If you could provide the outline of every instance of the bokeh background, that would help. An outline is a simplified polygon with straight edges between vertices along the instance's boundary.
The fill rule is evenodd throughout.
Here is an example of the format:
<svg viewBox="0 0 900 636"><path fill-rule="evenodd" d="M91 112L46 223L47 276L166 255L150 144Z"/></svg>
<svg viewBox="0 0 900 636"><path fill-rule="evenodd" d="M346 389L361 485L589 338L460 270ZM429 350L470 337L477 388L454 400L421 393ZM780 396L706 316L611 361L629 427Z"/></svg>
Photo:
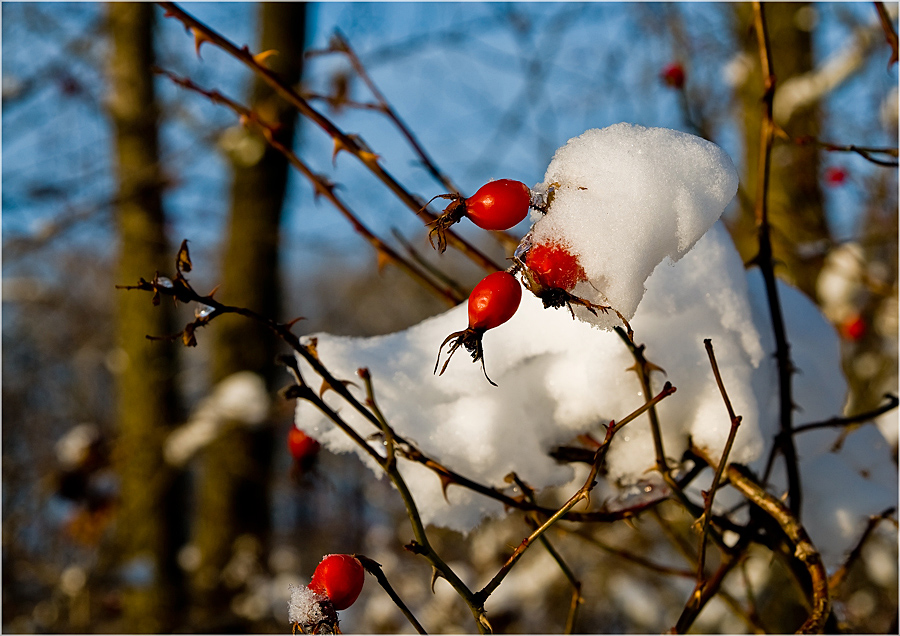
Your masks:
<svg viewBox="0 0 900 636"><path fill-rule="evenodd" d="M282 124L282 136L314 170L336 184L338 195L366 226L397 249L440 268L467 291L484 272L456 252L435 259L421 221L356 159L333 151L333 139L270 95L241 64L207 42L196 53L194 37L159 7L81 3L2 3L3 630L9 632L285 632L289 584L304 584L323 553L360 551L379 561L423 623L438 631L472 631L471 616L445 585L429 592L429 568L401 548L412 536L394 492L351 458L321 453L310 466L297 466L285 446L293 407L276 393L290 379L272 360L285 348L245 321L224 318L199 332L197 348L144 339L176 332L193 318L192 308L151 305L149 295L114 287L174 272L174 256L183 238L190 241L193 286L203 292L220 285L217 298L287 320L303 315L294 331L370 335L401 329L450 306L379 256L353 227L228 110L150 70L155 65L249 105ZM236 44L279 51L267 61L342 130L359 136L400 184L423 201L449 190L415 153L402 130L412 133L441 175L466 195L494 177L538 183L555 149L587 129L624 121L697 133L725 147L742 175L742 188L724 217L745 260L754 256L752 209L762 81L748 4L488 3L340 3L302 4L188 3L183 8ZM872 3L768 4L777 89L776 119L787 135L775 145L771 198L778 273L816 301L842 335L851 414L871 410L897 389L897 66ZM606 527L577 536L568 549L585 553L584 588L593 591L576 628L588 632L663 631L671 626L693 585L665 534L678 515L664 507L635 534L629 527ZM896 528L888 524L872 537L838 597L840 617L851 631L897 631ZM505 632L561 631L570 593L543 557L531 556L492 599L491 621ZM436 530L436 544L471 578L489 576L523 535L525 524L512 516L465 537ZM696 628L707 631L785 630L802 604L780 591L786 573L772 571L756 591L759 616L747 618L723 602L704 612ZM351 632L410 631L402 617L374 584L342 619ZM266 387L227 409L215 398L217 386L247 370ZM510 244L460 225L460 233L500 262ZM891 412L876 422L897 453L897 416ZM627 543L630 553L656 558L667 567L655 569L620 556ZM352 47L353 56L329 50L336 34ZM377 108L379 94L401 121L402 129ZM881 4L896 30L897 4ZM177 462L164 451L184 439Z"/></svg>

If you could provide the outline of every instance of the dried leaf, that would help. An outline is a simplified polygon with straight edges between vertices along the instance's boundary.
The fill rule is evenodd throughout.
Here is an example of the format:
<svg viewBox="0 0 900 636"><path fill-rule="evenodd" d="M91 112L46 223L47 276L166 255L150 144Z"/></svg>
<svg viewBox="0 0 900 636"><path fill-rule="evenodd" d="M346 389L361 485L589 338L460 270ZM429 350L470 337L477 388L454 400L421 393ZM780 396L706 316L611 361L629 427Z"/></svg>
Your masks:
<svg viewBox="0 0 900 636"><path fill-rule="evenodd" d="M189 240L185 239L182 243L176 258L176 270L179 272L189 272L192 270L192 266L187 245Z"/></svg>

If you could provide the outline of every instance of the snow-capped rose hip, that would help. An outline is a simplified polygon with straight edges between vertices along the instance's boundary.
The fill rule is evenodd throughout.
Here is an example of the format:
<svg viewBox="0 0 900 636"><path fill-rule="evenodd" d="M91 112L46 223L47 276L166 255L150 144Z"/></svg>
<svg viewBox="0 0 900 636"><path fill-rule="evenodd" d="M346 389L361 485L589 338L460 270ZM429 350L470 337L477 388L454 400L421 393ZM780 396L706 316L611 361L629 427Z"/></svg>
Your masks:
<svg viewBox="0 0 900 636"><path fill-rule="evenodd" d="M542 301L544 308L558 308L567 306L574 320L575 314L573 306L581 306L596 317L598 309L604 313L612 311L620 318L630 334L631 328L624 316L613 307L590 302L586 299L570 293L579 281L589 281L586 273L575 254L564 244L558 241L534 244L533 234L530 233L524 237L515 251L514 260L518 269L522 270L522 279L526 288Z"/></svg>
<svg viewBox="0 0 900 636"><path fill-rule="evenodd" d="M475 287L468 298L468 329L450 334L440 346L441 351L448 342L453 341L450 346L447 359L441 369L440 374L444 372L453 354L460 346L464 346L471 354L474 362L481 361L484 375L492 385L497 386L487 375L484 365L482 339L485 332L507 322L515 313L521 301L522 291L518 280L509 272L501 271L487 275ZM440 350L435 367L436 373L440 362Z"/></svg>
<svg viewBox="0 0 900 636"><path fill-rule="evenodd" d="M331 602L335 610L342 610L348 608L356 601L363 587L365 571L360 561L351 555L343 554L332 554L324 557L317 567L308 586L310 590L326 596Z"/></svg>
<svg viewBox="0 0 900 636"><path fill-rule="evenodd" d="M536 280L542 287L563 289L569 291L574 288L578 282L587 278L584 270L575 256L563 244L556 242L534 245L528 252L525 261L526 266Z"/></svg>
<svg viewBox="0 0 900 636"><path fill-rule="evenodd" d="M463 197L458 194L445 194L434 197L450 199L451 203L445 208L442 215L433 222L433 227L429 233L429 241L433 247L436 236L438 251L442 253L446 248L446 240L444 235L448 228L466 216L477 226L486 230L509 230L525 218L531 205L532 195L530 188L520 181L504 179L489 182L480 188L470 198Z"/></svg>

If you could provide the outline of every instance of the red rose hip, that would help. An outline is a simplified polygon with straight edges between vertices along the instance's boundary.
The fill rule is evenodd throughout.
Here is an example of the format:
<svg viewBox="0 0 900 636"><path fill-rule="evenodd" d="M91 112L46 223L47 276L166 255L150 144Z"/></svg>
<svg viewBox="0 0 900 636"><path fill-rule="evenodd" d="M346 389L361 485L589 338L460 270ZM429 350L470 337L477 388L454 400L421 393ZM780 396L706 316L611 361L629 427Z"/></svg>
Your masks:
<svg viewBox="0 0 900 636"><path fill-rule="evenodd" d="M303 460L317 454L320 449L320 443L316 440L308 435L303 431L293 426L288 432L287 443L288 449L292 457L297 460Z"/></svg>
<svg viewBox="0 0 900 636"><path fill-rule="evenodd" d="M527 216L531 200L531 191L525 184L519 181L504 179L488 182L473 195L465 200L465 215L477 226L486 230L508 230L520 222Z"/></svg>
<svg viewBox="0 0 900 636"><path fill-rule="evenodd" d="M317 567L308 586L313 591L327 596L336 610L342 610L348 608L356 601L363 587L365 571L359 560L348 554L332 554L324 557Z"/></svg>
<svg viewBox="0 0 900 636"><path fill-rule="evenodd" d="M586 275L576 256L572 254L561 243L551 242L553 243L536 245L529 250L526 259L526 265L534 278L543 288L570 290L580 281L586 279Z"/></svg>
<svg viewBox="0 0 900 636"><path fill-rule="evenodd" d="M469 328L482 331L494 328L508 321L515 313L521 301L522 293L521 286L514 276L504 271L499 271L488 275L478 283L471 293L468 300L468 310Z"/></svg>
<svg viewBox="0 0 900 636"><path fill-rule="evenodd" d="M429 234L429 241L434 248L434 238L437 238L437 250L442 253L446 248L445 232L454 224L466 216L477 226L486 230L508 230L520 222L527 216L531 203L531 189L522 182L508 179L499 179L488 183L480 188L470 198L463 197L458 194L444 194L433 197L450 199L451 203L445 208L442 215L432 222L433 226Z"/></svg>
<svg viewBox="0 0 900 636"><path fill-rule="evenodd" d="M468 329L450 334L441 345L441 351L446 343L451 343L446 361L441 369L440 374L444 372L453 354L460 346L464 346L471 354L474 362L481 360L485 376L492 385L497 386L487 375L484 365L482 339L485 332L507 322L515 313L521 301L522 291L518 281L510 272L501 271L486 275L471 292L468 302ZM435 373L440 362L440 351L435 367Z"/></svg>

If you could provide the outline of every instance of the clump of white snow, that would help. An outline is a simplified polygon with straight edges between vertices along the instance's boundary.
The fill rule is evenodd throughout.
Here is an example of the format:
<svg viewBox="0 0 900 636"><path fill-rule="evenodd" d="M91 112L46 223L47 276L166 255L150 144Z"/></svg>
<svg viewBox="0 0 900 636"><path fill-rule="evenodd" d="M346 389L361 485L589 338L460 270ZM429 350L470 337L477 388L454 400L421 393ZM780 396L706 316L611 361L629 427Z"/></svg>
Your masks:
<svg viewBox="0 0 900 636"><path fill-rule="evenodd" d="M703 340L710 338L733 408L743 418L730 459L760 470L779 430L777 368L765 290L757 269L746 272L725 228L714 223L736 188L732 166L719 148L681 133L622 125L582 135L584 143L569 144L580 158L571 160L561 149L546 179L561 183L548 214L535 222L535 237L551 230L578 249L590 279L614 306L629 317L637 343L646 345L646 358L666 371L652 375L654 393L669 379L678 389L658 406L666 455L675 466L691 441L718 458L728 436L730 420L711 371ZM435 356L444 337L467 326L466 306L461 305L401 332L372 338L353 338L316 334L319 359L339 379L353 379L361 366L370 369L377 401L391 427L429 456L472 480L498 488L511 488L505 478L512 470L534 489L562 488L572 493L583 484L584 473L551 458L549 452L587 432L602 440L608 421L621 419L647 401L632 367L634 360L618 334L572 318L567 310L544 309L540 300L527 292L514 318L483 336L486 372L499 386L488 385L479 366L463 356L453 360L441 377L433 374ZM831 429L797 435L802 484L810 489L802 514L821 523L806 528L833 565L864 529L867 515L877 513L896 502L896 473L871 471L864 477L854 462L836 458L830 447L839 432ZM846 392L836 332L817 308L798 291L778 283L792 359L799 372L793 376L797 425L841 415ZM401 459L398 464L425 522L467 532L486 517L506 514L500 503L454 485L444 499L439 478L422 465ZM622 428L607 457L608 475L597 491L629 494L653 474L655 451L646 415ZM355 452L379 474L380 470L346 435L306 401L298 401L295 423L335 452ZM328 391L323 398L381 453L376 428ZM592 183L591 170L605 170L605 160L628 168L589 197L578 192L579 184ZM866 440L871 462L892 466L889 448ZM302 375L315 386L314 371L300 358ZM586 235L605 244L599 251L582 242ZM578 201L589 224L577 224ZM364 389L350 384L349 390L365 401ZM839 481L827 472L831 465L840 465Z"/></svg>
<svg viewBox="0 0 900 636"><path fill-rule="evenodd" d="M327 600L325 596L317 593L313 591L306 586L300 585L289 585L290 593L290 599L288 603L288 616L290 624L311 625L315 625L321 622L326 618L321 609L321 604Z"/></svg>
<svg viewBox="0 0 900 636"><path fill-rule="evenodd" d="M667 257L674 262L681 258L721 215L737 190L738 176L731 160L721 148L707 140L678 131L622 123L602 129L592 129L570 140L556 152L537 191L547 192L554 187L546 215L535 213L532 242L536 244L565 243L577 257L589 279L578 284L573 293L594 303L611 305L630 321L644 293L644 283L656 266ZM617 323L614 315L594 315L579 306L575 312L581 319L607 328Z"/></svg>
<svg viewBox="0 0 900 636"><path fill-rule="evenodd" d="M263 377L250 371L241 371L228 376L216 385L210 395L199 403L187 423L173 431L166 440L164 448L164 455L167 462L177 466L183 465L200 450L215 439L227 421L237 421L251 427L262 423L269 413L270 401Z"/></svg>

